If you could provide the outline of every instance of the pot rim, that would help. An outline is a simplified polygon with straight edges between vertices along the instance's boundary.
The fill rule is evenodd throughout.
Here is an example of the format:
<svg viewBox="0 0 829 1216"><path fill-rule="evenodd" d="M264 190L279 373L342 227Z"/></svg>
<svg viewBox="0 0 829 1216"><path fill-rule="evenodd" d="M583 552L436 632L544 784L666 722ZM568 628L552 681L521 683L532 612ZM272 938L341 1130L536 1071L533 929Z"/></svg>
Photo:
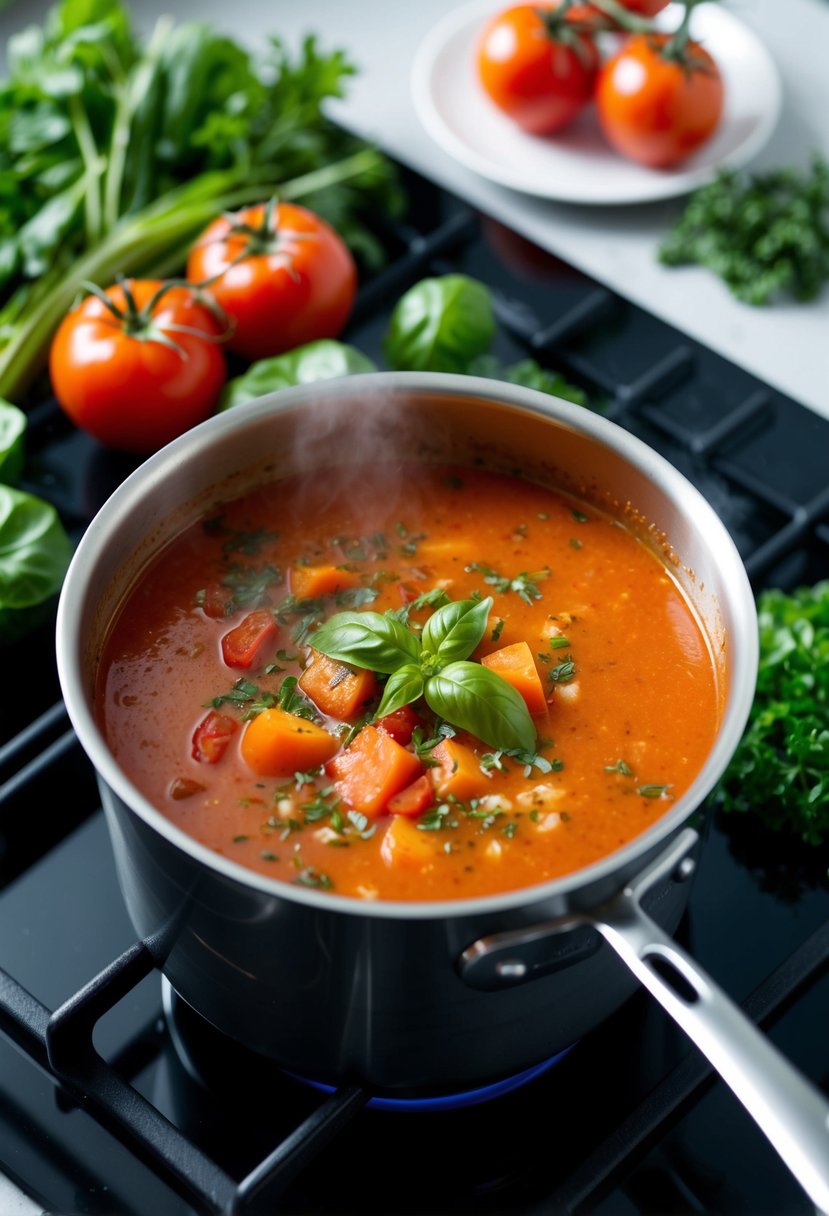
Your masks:
<svg viewBox="0 0 829 1216"><path fill-rule="evenodd" d="M429 920L496 913L571 895L574 891L612 877L676 831L703 802L721 777L743 733L755 692L758 658L755 599L734 541L706 498L675 466L631 432L590 409L529 388L487 378L441 372L372 372L286 388L208 418L143 461L103 503L79 542L65 578L57 607L56 644L58 676L69 719L97 774L125 805L170 843L225 878L267 895L326 911L386 919ZM104 545L113 522L134 511L151 486L171 475L197 449L234 430L242 416L251 420L300 405L309 398L367 394L406 394L414 392L453 397L475 397L501 403L555 421L611 449L662 489L711 547L716 547L738 633L722 720L713 747L692 785L652 826L619 849L574 872L546 882L493 895L435 901L369 900L294 886L280 879L266 877L209 849L173 823L132 785L109 751L83 690L79 603L85 603L99 545Z"/></svg>

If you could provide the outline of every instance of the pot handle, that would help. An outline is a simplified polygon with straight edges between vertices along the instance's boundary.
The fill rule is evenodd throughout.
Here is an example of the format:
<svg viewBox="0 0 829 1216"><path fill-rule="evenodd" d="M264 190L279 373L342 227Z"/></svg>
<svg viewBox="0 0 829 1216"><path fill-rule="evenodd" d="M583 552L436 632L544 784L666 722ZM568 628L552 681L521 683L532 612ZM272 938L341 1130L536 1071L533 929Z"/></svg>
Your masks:
<svg viewBox="0 0 829 1216"><path fill-rule="evenodd" d="M829 1104L687 953L642 910L640 899L655 881L672 873L687 855L688 843L685 831L676 838L672 846L630 884L594 912L578 918L593 924L635 975L704 1054L751 1115L821 1213L829 1213Z"/></svg>

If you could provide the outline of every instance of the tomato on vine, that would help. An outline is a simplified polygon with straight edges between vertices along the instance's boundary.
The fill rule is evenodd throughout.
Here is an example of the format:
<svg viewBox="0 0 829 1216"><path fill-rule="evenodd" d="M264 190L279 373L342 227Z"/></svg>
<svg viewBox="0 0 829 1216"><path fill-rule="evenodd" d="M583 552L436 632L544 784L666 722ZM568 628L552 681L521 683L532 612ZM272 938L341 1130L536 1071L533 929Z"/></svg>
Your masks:
<svg viewBox="0 0 829 1216"><path fill-rule="evenodd" d="M486 94L499 109L527 133L541 135L553 133L570 123L591 100L599 64L599 54L590 31L592 18L584 5L573 6L568 0L561 3L517 4L499 11L485 26L478 41L476 56L478 77Z"/></svg>
<svg viewBox="0 0 829 1216"><path fill-rule="evenodd" d="M251 360L272 356L317 339L338 337L350 316L357 288L357 267L347 245L331 226L306 207L272 200L266 204L256 204L231 215L220 216L209 225L193 245L187 261L187 279L208 287L233 324L233 332L227 348Z"/></svg>
<svg viewBox="0 0 829 1216"><path fill-rule="evenodd" d="M718 128L724 104L724 84L718 65L707 50L689 37L689 21L693 5L688 3L682 22L675 33L634 33L600 69L596 89L596 103L599 122L606 139L623 156L653 168L669 168L682 162L706 143Z"/></svg>
<svg viewBox="0 0 829 1216"><path fill-rule="evenodd" d="M62 319L50 347L49 368L52 387L59 404L76 425L110 448L149 455L211 414L228 375L222 346L228 323L211 297L187 284L154 280L124 280L104 291L88 283L89 294Z"/></svg>

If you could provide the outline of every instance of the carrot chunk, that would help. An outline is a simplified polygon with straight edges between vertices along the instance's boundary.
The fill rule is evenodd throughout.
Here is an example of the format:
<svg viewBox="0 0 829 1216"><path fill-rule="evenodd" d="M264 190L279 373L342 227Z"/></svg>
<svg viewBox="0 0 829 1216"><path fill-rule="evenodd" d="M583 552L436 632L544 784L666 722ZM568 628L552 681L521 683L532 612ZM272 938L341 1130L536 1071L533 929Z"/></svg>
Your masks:
<svg viewBox="0 0 829 1216"><path fill-rule="evenodd" d="M219 762L224 754L232 737L240 727L238 721L230 716L211 710L202 720L196 728L193 735L191 753L194 759L202 763L214 764Z"/></svg>
<svg viewBox="0 0 829 1216"><path fill-rule="evenodd" d="M312 661L299 677L298 685L313 702L321 712L341 720L348 720L354 717L376 693L377 683L375 675L364 669L354 668L313 650Z"/></svg>
<svg viewBox="0 0 829 1216"><path fill-rule="evenodd" d="M339 741L322 727L301 717L277 708L270 708L261 712L248 723L241 741L242 756L253 771L262 776L289 776L296 772L304 772L319 767L335 753L339 746Z"/></svg>
<svg viewBox="0 0 829 1216"><path fill-rule="evenodd" d="M385 813L390 799L410 784L423 771L420 760L385 733L368 724L361 730L350 744L325 767L328 775L334 778L336 792L349 806L370 818Z"/></svg>
<svg viewBox="0 0 829 1216"><path fill-rule="evenodd" d="M388 803L388 811L394 815L418 816L434 802L434 788L428 775L424 774L391 798Z"/></svg>
<svg viewBox="0 0 829 1216"><path fill-rule="evenodd" d="M445 739L431 751L431 757L439 763L429 771L438 796L442 798L452 795L461 801L467 801L486 792L490 785L489 779L481 770L478 758L470 748L453 738Z"/></svg>
<svg viewBox="0 0 829 1216"><path fill-rule="evenodd" d="M523 640L497 650L481 658L482 665L488 668L510 683L523 697L531 714L535 715L546 711L547 707L543 686L528 643Z"/></svg>
<svg viewBox="0 0 829 1216"><path fill-rule="evenodd" d="M331 565L315 566L299 566L292 567L290 574L291 591L297 599L306 599L323 597L359 585L360 579L359 573L342 567Z"/></svg>
<svg viewBox="0 0 829 1216"><path fill-rule="evenodd" d="M434 833L420 831L412 820L402 815L396 815L386 830L380 848L381 857L387 866L421 869L433 860L435 853L434 842L429 839Z"/></svg>
<svg viewBox="0 0 829 1216"><path fill-rule="evenodd" d="M221 643L223 659L227 666L240 669L250 669L261 664L275 644L279 630L272 613L267 609L260 609L249 613L237 626L224 635Z"/></svg>

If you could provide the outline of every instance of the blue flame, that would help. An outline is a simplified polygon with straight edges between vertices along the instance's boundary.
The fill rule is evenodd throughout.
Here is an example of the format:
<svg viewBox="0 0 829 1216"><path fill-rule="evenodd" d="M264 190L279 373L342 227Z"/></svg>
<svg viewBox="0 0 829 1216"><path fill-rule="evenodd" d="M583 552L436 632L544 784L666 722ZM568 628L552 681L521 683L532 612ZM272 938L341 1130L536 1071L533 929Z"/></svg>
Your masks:
<svg viewBox="0 0 829 1216"><path fill-rule="evenodd" d="M572 1048L568 1047L552 1057L517 1074L477 1088L458 1093L413 1098L376 1096L370 1099L366 1105L368 1109L404 1112L420 1112L459 1109L483 1103L502 1096L540 1077L567 1055ZM294 1079L330 1095L335 1092L336 1087L289 1073Z"/></svg>

